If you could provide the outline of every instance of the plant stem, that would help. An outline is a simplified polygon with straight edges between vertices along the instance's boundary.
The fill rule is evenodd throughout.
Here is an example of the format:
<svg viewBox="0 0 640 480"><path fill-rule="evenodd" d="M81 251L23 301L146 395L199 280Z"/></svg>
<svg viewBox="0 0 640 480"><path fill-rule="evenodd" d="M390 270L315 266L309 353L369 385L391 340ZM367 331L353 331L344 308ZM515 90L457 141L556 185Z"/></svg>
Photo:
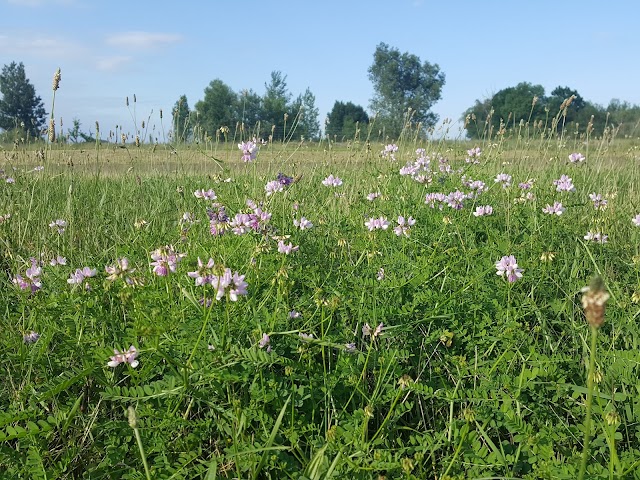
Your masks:
<svg viewBox="0 0 640 480"><path fill-rule="evenodd" d="M581 464L578 476L578 480L583 480L585 474L589 452L589 448L591 437L591 423L592 407L594 384L594 373L595 365L598 328L594 326L591 326L591 345L589 362L589 366L587 374L587 388L586 411L586 416L584 426L585 430L584 434L583 449Z"/></svg>

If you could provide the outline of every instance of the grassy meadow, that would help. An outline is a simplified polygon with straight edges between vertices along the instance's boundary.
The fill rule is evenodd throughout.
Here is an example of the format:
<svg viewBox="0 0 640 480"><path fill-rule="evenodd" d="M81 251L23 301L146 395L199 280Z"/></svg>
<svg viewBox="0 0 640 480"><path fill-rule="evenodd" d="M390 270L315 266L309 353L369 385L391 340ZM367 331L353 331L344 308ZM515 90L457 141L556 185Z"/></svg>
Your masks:
<svg viewBox="0 0 640 480"><path fill-rule="evenodd" d="M236 142L175 145L164 144L4 145L0 151L0 478L47 479L284 479L511 479L640 478L640 140L606 137L545 137L534 132L514 132L476 143L460 140L421 140L408 134L401 141L293 142L246 146L247 163ZM605 285L582 291L597 276Z"/></svg>

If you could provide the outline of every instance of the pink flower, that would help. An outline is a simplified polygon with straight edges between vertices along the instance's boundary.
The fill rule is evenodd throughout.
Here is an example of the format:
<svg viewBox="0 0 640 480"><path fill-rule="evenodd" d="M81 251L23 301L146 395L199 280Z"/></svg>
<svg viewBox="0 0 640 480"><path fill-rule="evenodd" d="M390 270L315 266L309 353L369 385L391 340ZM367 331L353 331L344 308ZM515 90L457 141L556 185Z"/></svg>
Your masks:
<svg viewBox="0 0 640 480"><path fill-rule="evenodd" d="M382 217L376 218L369 218L369 220L365 222L365 226L371 231L378 229L386 230L389 226L389 222L386 218L381 216Z"/></svg>
<svg viewBox="0 0 640 480"><path fill-rule="evenodd" d="M58 255L50 260L49 264L52 266L65 265L66 265L67 261L68 260L64 257Z"/></svg>
<svg viewBox="0 0 640 480"><path fill-rule="evenodd" d="M545 208L542 209L542 212L547 214L560 216L566 210L560 202L554 202L554 204L552 205L547 204Z"/></svg>
<svg viewBox="0 0 640 480"><path fill-rule="evenodd" d="M178 263L186 256L186 254L178 253L174 251L172 246L167 245L153 251L150 255L153 261L149 263L153 268L153 273L159 276L167 276L171 272L176 272Z"/></svg>
<svg viewBox="0 0 640 480"><path fill-rule="evenodd" d="M411 217L405 220L404 216L399 216L397 220L398 226L394 228L394 232L397 236L401 236L410 237L410 227L416 224L416 220Z"/></svg>
<svg viewBox="0 0 640 480"><path fill-rule="evenodd" d="M586 235L583 237L585 240L592 241L595 243L598 243L603 244L608 243L608 235L603 234L600 232L596 232L588 231Z"/></svg>
<svg viewBox="0 0 640 480"><path fill-rule="evenodd" d="M485 206L477 206L475 212L473 212L473 215L477 217L484 216L492 215L493 211L492 207L488 205L483 205Z"/></svg>
<svg viewBox="0 0 640 480"><path fill-rule="evenodd" d="M632 222L635 226L640 227L640 214L637 214L633 219L632 217Z"/></svg>
<svg viewBox="0 0 640 480"><path fill-rule="evenodd" d="M196 198L210 200L215 200L217 199L217 195L215 194L214 190L210 189L206 191L203 189L199 189L201 190L196 190L192 193Z"/></svg>
<svg viewBox="0 0 640 480"><path fill-rule="evenodd" d="M113 369L122 363L126 363L130 364L132 368L136 368L139 364L139 361L137 360L138 352L136 348L132 344L127 351L123 351L121 352L114 348L114 356L110 357L112 359L106 364Z"/></svg>
<svg viewBox="0 0 640 480"><path fill-rule="evenodd" d="M322 184L328 187L334 187L341 186L343 182L342 181L341 179L330 174L329 176L325 178L322 182Z"/></svg>
<svg viewBox="0 0 640 480"><path fill-rule="evenodd" d="M288 255L293 252L297 251L299 248L299 246L294 246L290 241L287 245L281 240L279 241L278 242L278 252L281 253Z"/></svg>
<svg viewBox="0 0 640 480"><path fill-rule="evenodd" d="M248 163L252 162L257 156L259 148L256 143L256 139L254 137L253 141L249 141L238 144L238 148L243 152L242 158L243 162Z"/></svg>
<svg viewBox="0 0 640 480"><path fill-rule="evenodd" d="M88 278L94 277L97 273L96 269L92 269L88 267L84 267L81 269L76 269L75 272L71 273L69 278L66 282L72 285L78 285L84 282Z"/></svg>
<svg viewBox="0 0 640 480"><path fill-rule="evenodd" d="M521 278L524 270L519 268L516 259L513 255L508 256L504 256L495 264L498 276L505 276L509 282L514 282Z"/></svg>
<svg viewBox="0 0 640 480"><path fill-rule="evenodd" d="M374 193L369 193L366 198L368 199L366 200L372 201L381 196L380 192L372 192Z"/></svg>
<svg viewBox="0 0 640 480"><path fill-rule="evenodd" d="M585 156L580 153L576 152L572 153L568 156L570 162L573 163L581 163L585 161L586 160Z"/></svg>
<svg viewBox="0 0 640 480"><path fill-rule="evenodd" d="M42 285L40 277L42 270L38 262L35 258L30 258L31 266L25 270L25 277L18 274L12 280L13 283L23 290L30 289L32 294L41 289Z"/></svg>
<svg viewBox="0 0 640 480"><path fill-rule="evenodd" d="M605 210L607 206L607 200L603 198L601 194L592 193L588 195L590 199L593 203L594 208L597 210Z"/></svg>
<svg viewBox="0 0 640 480"><path fill-rule="evenodd" d="M496 177L494 181L496 183L501 183L503 188L507 188L511 186L512 178L512 176L505 173L501 173L496 176Z"/></svg>
<svg viewBox="0 0 640 480"><path fill-rule="evenodd" d="M305 217L301 217L301 219L300 220L294 219L293 222L294 226L300 229L300 230L304 230L312 228L313 226L312 222L311 222L307 219Z"/></svg>
<svg viewBox="0 0 640 480"><path fill-rule="evenodd" d="M57 220L51 222L49 225L52 229L57 229L58 234L62 235L64 233L66 226L67 228L67 223L65 220L61 219L57 219Z"/></svg>
<svg viewBox="0 0 640 480"><path fill-rule="evenodd" d="M277 180L276 180L268 182L265 186L266 197L267 196L269 196L277 192L282 192L284 189L284 184Z"/></svg>
<svg viewBox="0 0 640 480"><path fill-rule="evenodd" d="M568 192L575 192L575 187L572 182L572 178L568 177L568 176L563 174L559 179L553 181L553 184L556 185L556 190L559 192L565 191Z"/></svg>

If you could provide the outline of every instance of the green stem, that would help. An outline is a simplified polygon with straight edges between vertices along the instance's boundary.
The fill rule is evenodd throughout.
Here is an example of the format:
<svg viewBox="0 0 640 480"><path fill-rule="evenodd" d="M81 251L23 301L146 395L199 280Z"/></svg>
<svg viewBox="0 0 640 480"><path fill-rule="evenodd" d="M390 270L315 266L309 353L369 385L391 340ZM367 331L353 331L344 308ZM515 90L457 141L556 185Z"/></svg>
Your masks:
<svg viewBox="0 0 640 480"><path fill-rule="evenodd" d="M584 435L582 459L578 476L578 480L583 480L586 470L587 463L589 455L589 448L591 437L591 425L592 407L594 384L594 373L595 365L598 328L594 326L591 326L591 348L589 362L589 366L587 374L587 388L586 411L586 416L584 426L585 430Z"/></svg>

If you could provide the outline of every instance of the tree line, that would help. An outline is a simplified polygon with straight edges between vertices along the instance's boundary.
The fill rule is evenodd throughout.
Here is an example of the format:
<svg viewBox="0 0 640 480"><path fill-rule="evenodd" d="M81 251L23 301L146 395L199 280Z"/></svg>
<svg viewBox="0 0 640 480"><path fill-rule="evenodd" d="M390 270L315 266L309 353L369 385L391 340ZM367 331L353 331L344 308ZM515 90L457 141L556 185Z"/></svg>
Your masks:
<svg viewBox="0 0 640 480"><path fill-rule="evenodd" d="M377 138L397 140L408 132L426 137L439 118L431 109L441 97L445 76L438 65L423 61L417 56L380 42L376 47L368 74L373 87L373 95L369 103L369 113L361 106L349 101L336 100L322 127L315 96L309 88L295 97L288 89L286 75L279 71L273 71L262 95L250 89L236 91L219 78L213 80L205 87L203 98L190 108L186 95L180 96L172 110L172 142L187 142L208 139L233 140L240 128L243 137L253 136L274 141L308 139L317 139L323 134L336 142L355 138L363 132L374 130ZM462 114L467 136L472 139L495 135L514 128L531 127L550 130L602 134L605 128L612 128L619 136L637 135L640 122L640 106L614 100L604 107L586 100L575 90L569 87L557 87L547 96L542 86L524 82L504 89L482 100L478 100ZM46 132L46 112L41 99L26 76L23 63L13 62L4 66L0 75L0 129L41 139ZM59 141L79 142L93 140L93 136L81 133L79 120L74 119L72 128Z"/></svg>

